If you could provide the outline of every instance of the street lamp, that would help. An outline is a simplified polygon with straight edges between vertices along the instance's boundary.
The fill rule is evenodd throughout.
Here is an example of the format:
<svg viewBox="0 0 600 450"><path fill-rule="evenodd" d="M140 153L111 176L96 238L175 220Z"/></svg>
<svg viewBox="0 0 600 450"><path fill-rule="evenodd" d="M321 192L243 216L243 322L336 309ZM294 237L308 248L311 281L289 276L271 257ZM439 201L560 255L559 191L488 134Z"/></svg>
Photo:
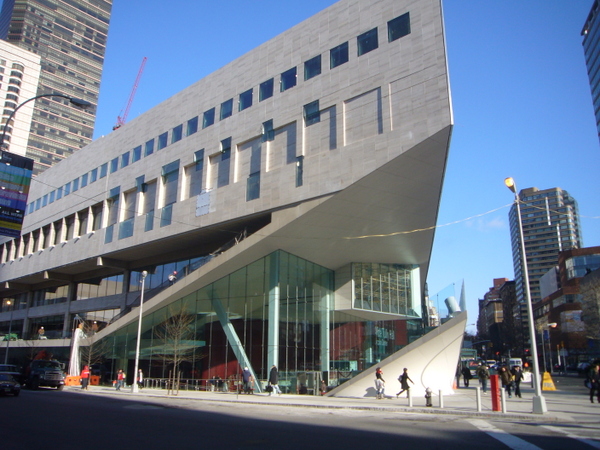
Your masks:
<svg viewBox="0 0 600 450"><path fill-rule="evenodd" d="M8 360L9 346L12 335L12 324L14 308L15 307L11 308L11 312L9 326L8 338L7 340L5 358L4 364L8 364ZM12 305L12 301L10 300L6 300L6 304L10 307Z"/></svg>
<svg viewBox="0 0 600 450"><path fill-rule="evenodd" d="M532 361L533 381L535 390L535 394L533 398L533 413L542 414L547 413L546 401L542 394L539 373L539 368L533 315L533 311L530 290L530 286L526 256L520 205L520 200L517 191L516 184L513 178L509 177L504 180L505 184L514 194L518 220L520 241L521 245L522 267L525 291L526 304L528 313L529 334L532 356Z"/></svg>
<svg viewBox="0 0 600 450"><path fill-rule="evenodd" d="M145 279L148 273L146 270L141 273L141 284L142 282L141 290L139 312L138 326L136 348L134 370L134 374L132 388L132 393L137 393L139 390L137 382L139 364L140 348L141 335L142 319L142 314L144 298L145 283Z"/></svg>
<svg viewBox="0 0 600 450"><path fill-rule="evenodd" d="M61 94L40 94L29 99L25 101L20 104L12 111L4 125L3 133L0 136L0 151L4 144L7 129L16 112L23 106L28 103L32 101L40 98L49 97L59 97L67 99L72 105L82 108L89 108L92 104L85 100L81 99L73 98L69 96Z"/></svg>

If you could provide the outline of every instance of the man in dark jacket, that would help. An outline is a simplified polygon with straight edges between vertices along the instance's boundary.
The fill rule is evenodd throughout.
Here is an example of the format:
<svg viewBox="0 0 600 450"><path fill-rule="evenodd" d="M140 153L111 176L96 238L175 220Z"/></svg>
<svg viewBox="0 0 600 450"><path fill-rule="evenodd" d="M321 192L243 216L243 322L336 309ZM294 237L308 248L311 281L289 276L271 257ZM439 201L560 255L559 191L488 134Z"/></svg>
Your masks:
<svg viewBox="0 0 600 450"><path fill-rule="evenodd" d="M270 386L272 387L272 391L268 393L270 395L274 393L281 395L282 392L278 386L278 371L277 366L273 365L270 370L269 377L268 381Z"/></svg>

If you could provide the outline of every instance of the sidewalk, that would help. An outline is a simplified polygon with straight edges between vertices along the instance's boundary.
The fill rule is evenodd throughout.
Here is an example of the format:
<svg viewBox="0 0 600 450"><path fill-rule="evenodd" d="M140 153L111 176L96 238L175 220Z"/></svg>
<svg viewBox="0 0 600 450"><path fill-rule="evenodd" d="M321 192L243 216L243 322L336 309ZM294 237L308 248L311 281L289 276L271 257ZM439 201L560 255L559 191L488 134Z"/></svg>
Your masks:
<svg viewBox="0 0 600 450"><path fill-rule="evenodd" d="M522 386L523 398L506 399L507 413L492 411L490 394L482 394L482 411L478 413L476 403L476 391L475 387L455 389L453 395L444 395L443 400L443 408L441 408L438 393L434 393L432 407L425 407L425 398L413 398L413 406L409 408L407 397L398 398L394 395L382 400L371 398L349 398L286 394L279 396L270 396L266 394L258 394L248 395L231 392L179 391L178 396L168 395L166 390L145 388L138 393L132 393L129 386L117 392L113 387L91 386L88 392L83 391L78 387L65 387L70 391L78 391L84 394L89 394L122 397L132 400L159 402L163 399L191 399L200 401L257 405L269 405L337 409L376 410L407 413L448 414L486 418L559 423L567 422L584 423L600 423L600 403L590 404L588 390L584 388L581 379L565 378L556 379L557 391L542 391L547 403L548 414L532 414L532 406L533 388Z"/></svg>

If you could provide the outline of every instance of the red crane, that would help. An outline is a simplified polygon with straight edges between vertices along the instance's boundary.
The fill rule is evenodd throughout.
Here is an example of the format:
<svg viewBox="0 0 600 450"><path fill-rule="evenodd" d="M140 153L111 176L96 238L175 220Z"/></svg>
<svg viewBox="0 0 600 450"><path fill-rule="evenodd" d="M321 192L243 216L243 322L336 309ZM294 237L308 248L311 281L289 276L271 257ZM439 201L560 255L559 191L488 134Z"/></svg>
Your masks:
<svg viewBox="0 0 600 450"><path fill-rule="evenodd" d="M113 131L119 128L125 124L131 106L144 69L148 57L144 57L140 66L140 68L131 92L129 99L122 115L123 116L119 115L117 119L117 124L113 127Z"/></svg>

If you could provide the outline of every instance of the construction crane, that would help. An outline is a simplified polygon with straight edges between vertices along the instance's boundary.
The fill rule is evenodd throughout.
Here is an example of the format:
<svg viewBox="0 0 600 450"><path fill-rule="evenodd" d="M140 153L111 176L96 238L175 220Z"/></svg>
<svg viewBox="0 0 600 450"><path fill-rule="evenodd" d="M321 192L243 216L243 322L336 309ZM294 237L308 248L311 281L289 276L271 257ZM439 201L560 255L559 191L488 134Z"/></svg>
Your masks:
<svg viewBox="0 0 600 450"><path fill-rule="evenodd" d="M117 117L117 122L113 129L114 130L119 128L126 123L127 117L131 106L144 69L148 57L144 57L141 64L134 84L129 98L123 113L123 109L122 114Z"/></svg>

